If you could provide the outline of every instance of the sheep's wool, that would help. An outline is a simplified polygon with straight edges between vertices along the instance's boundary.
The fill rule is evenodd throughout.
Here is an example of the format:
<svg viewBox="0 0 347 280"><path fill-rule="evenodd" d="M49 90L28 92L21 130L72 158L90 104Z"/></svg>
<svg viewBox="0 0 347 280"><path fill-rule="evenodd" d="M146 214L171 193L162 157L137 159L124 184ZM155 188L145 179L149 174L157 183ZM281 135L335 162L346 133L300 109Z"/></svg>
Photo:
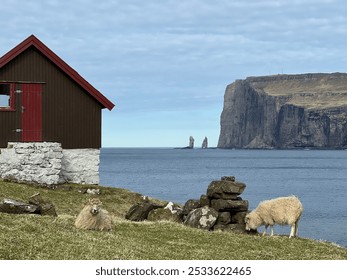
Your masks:
<svg viewBox="0 0 347 280"><path fill-rule="evenodd" d="M79 229L92 230L102 230L100 231L112 230L113 226L113 223L111 218L109 214L106 210L102 209L100 209L98 213L93 215L91 212L91 210L93 206L92 204L88 203L82 210L77 217L75 223L75 227Z"/></svg>
<svg viewBox="0 0 347 280"><path fill-rule="evenodd" d="M274 224L287 225L291 225L291 232L289 237L297 236L298 227L298 223L302 213L303 207L299 199L295 196L290 196L288 197L281 197L274 199L261 202L256 209L247 215L245 219L246 225L246 230L255 229L264 224L265 228L264 234L266 234L267 227L270 226L272 234L273 236L273 228Z"/></svg>

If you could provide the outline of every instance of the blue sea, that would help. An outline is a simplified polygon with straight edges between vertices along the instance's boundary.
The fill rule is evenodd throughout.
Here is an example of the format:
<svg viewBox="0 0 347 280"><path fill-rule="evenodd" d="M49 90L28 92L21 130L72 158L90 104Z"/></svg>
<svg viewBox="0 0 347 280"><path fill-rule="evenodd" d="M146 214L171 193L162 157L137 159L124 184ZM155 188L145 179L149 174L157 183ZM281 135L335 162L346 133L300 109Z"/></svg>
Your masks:
<svg viewBox="0 0 347 280"><path fill-rule="evenodd" d="M332 242L347 247L347 150L242 150L202 149L144 148L102 148L101 152L100 173L100 184L104 186L122 187L136 192L163 200L184 203L189 199L198 198L205 193L210 182L226 175L235 176L237 181L245 183L247 187L241 196L244 200L248 200L250 210L255 209L260 201L281 196L294 195L298 196L305 208L299 224L299 236ZM290 226L275 226L275 234L289 234Z"/></svg>

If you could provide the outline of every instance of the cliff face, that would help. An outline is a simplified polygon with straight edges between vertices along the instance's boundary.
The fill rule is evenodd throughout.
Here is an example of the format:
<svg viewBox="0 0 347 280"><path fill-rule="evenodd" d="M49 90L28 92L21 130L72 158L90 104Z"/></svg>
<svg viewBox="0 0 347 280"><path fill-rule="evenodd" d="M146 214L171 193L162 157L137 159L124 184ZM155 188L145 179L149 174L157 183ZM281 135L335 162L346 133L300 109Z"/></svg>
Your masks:
<svg viewBox="0 0 347 280"><path fill-rule="evenodd" d="M224 98L224 107L221 116L221 130L218 144L218 148L300 148L304 147L321 148L347 148L347 74L339 73L332 74L318 74L284 75L257 77L250 77L243 80L238 80L227 86Z"/></svg>

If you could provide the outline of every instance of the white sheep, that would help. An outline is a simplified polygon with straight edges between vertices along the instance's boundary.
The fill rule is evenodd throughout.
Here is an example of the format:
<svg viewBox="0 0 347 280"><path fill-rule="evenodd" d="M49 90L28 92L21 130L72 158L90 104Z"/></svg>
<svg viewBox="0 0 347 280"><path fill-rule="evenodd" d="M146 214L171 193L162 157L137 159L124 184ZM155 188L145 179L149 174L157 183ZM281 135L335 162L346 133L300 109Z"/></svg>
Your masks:
<svg viewBox="0 0 347 280"><path fill-rule="evenodd" d="M75 223L75 227L79 229L94 230L112 230L113 226L112 220L109 214L106 210L102 209L101 208L102 203L98 198L89 199L88 202L77 217Z"/></svg>
<svg viewBox="0 0 347 280"><path fill-rule="evenodd" d="M303 210L303 206L299 200L296 196L291 196L287 197L281 197L270 200L262 201L264 202L259 203L258 207L250 213L246 215L245 220L246 226L246 230L256 229L260 226L264 224L265 228L263 236L267 234L267 229L269 225L271 228L271 236L273 236L274 232L273 228L274 224L285 225L291 225L291 230L289 238L297 236L298 230L298 223L301 216Z"/></svg>

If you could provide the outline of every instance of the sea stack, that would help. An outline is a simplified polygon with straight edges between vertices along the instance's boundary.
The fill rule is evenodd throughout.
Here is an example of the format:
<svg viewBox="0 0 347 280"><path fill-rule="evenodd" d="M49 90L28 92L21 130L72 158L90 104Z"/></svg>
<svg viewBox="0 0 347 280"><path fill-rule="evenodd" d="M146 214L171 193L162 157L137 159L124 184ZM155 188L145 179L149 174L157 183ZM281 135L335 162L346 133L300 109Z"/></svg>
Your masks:
<svg viewBox="0 0 347 280"><path fill-rule="evenodd" d="M207 137L205 137L202 143L202 149L207 149L208 147L208 141Z"/></svg>
<svg viewBox="0 0 347 280"><path fill-rule="evenodd" d="M194 147L194 139L191 135L189 138L189 144L188 148L193 149Z"/></svg>

